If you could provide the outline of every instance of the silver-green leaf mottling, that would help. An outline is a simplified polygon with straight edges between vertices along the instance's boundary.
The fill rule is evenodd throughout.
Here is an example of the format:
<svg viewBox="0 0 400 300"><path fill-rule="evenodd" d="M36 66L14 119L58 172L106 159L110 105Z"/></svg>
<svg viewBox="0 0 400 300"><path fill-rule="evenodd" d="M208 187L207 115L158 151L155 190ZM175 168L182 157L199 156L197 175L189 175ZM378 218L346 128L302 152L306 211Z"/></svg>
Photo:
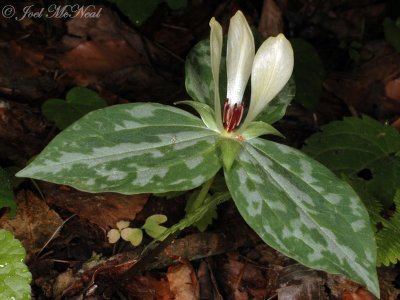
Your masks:
<svg viewBox="0 0 400 300"><path fill-rule="evenodd" d="M393 199L396 192L400 185L400 134L395 128L389 125L381 123L367 116L361 118L353 117L347 117L340 121L335 121L321 127L321 132L317 132L306 140L306 146L301 150L323 164L339 176L343 174L353 179L359 180L363 178L362 174L371 174L363 182L365 186L365 190L380 201L386 207L390 207L393 203Z"/></svg>
<svg viewBox="0 0 400 300"><path fill-rule="evenodd" d="M257 116L256 120L266 122L264 123L272 124L281 119L285 115L287 108L290 104L294 97L296 93L296 85L293 76L278 94L268 105L261 114Z"/></svg>
<svg viewBox="0 0 400 300"><path fill-rule="evenodd" d="M214 107L214 86L211 68L210 45L209 39L205 39L196 44L187 57L185 65L185 86L187 92L193 100L201 102L213 107ZM220 95L221 101L225 101L227 93L226 60L225 62L226 39L224 39L223 46L220 69Z"/></svg>
<svg viewBox="0 0 400 300"><path fill-rule="evenodd" d="M185 83L186 89L188 93L194 100L213 106L213 99L212 95L214 90L211 69L210 51L209 40L207 39L198 43L191 51L188 56L186 60L185 69L186 76L185 77Z"/></svg>
<svg viewBox="0 0 400 300"><path fill-rule="evenodd" d="M376 256L376 246L373 233L367 212L357 195L346 183L340 180L324 166L292 148L272 142L255 138L243 144L241 152L229 171L225 170L225 175L228 187L241 214L246 221L259 235L265 242L277 250L309 267L326 271L330 273L341 274L368 287L371 292L378 296L379 290L375 266Z"/></svg>
<svg viewBox="0 0 400 300"><path fill-rule="evenodd" d="M124 194L129 194L149 192L161 192L187 190L198 186L213 176L221 167L216 151L216 132L206 128L200 119L180 109L150 102L118 105L92 112L76 122L58 135L33 162L16 175L20 177L28 177L71 186L80 190L91 192L118 192Z"/></svg>

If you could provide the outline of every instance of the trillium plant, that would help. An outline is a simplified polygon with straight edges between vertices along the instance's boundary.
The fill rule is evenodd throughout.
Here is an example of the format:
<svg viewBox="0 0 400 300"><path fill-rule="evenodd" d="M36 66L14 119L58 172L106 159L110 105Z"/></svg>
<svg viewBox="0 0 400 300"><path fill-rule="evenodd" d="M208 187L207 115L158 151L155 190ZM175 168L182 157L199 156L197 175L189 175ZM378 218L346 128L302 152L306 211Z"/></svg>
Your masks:
<svg viewBox="0 0 400 300"><path fill-rule="evenodd" d="M116 192L124 194L159 193L190 190L201 186L200 198L210 200L209 184L217 174L223 174L230 195L245 221L271 247L309 267L345 276L365 286L378 297L379 291L375 264L376 254L374 236L367 212L357 195L348 184L338 178L326 168L297 150L259 137L269 134L280 135L271 125L282 117L293 96L293 81L291 77L294 62L293 51L290 43L283 34L268 38L255 53L255 44L252 32L243 14L239 10L231 19L226 42L224 41L221 25L213 18L210 22L211 31L209 41L200 42L189 54L186 65L186 88L195 101L181 101L196 110L201 119L179 108L153 103L134 103L117 105L91 112L61 132L18 176L27 177L68 185L87 192ZM246 87L251 77L250 104L246 105ZM198 210L207 207L197 204Z"/></svg>

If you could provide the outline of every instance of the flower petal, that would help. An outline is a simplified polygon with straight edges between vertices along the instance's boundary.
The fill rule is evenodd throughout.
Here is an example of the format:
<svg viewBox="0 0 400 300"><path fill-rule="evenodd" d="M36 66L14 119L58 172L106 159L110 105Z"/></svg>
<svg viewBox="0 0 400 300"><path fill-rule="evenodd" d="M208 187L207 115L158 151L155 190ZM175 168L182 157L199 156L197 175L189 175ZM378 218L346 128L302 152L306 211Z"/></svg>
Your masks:
<svg viewBox="0 0 400 300"><path fill-rule="evenodd" d="M251 79L251 100L248 114L245 121L244 125L253 120L283 88L290 78L293 70L294 60L293 50L290 43L283 34L280 34L276 37L270 37L263 43L257 52L253 64Z"/></svg>
<svg viewBox="0 0 400 300"><path fill-rule="evenodd" d="M219 77L220 65L222 49L223 39L222 28L218 21L217 22L213 16L209 23L211 29L210 34L210 46L211 66L214 85L214 108L216 119L217 126L221 129L222 127L221 106L220 102L219 87Z"/></svg>
<svg viewBox="0 0 400 300"><path fill-rule="evenodd" d="M229 103L231 106L235 104L239 105L242 101L243 95L250 75L255 53L255 48L253 35L244 15L240 10L231 19L228 33L227 50L227 96Z"/></svg>

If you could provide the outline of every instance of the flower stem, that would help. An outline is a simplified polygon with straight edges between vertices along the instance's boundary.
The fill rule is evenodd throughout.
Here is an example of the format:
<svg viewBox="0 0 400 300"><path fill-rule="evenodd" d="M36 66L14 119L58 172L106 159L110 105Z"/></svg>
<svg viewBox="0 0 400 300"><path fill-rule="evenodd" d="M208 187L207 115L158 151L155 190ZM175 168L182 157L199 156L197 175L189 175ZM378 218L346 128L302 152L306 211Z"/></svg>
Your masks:
<svg viewBox="0 0 400 300"><path fill-rule="evenodd" d="M210 188L213 182L215 177L213 177L207 181L202 185L201 189L198 194L191 207L191 211L192 210L196 209L202 206L208 194Z"/></svg>

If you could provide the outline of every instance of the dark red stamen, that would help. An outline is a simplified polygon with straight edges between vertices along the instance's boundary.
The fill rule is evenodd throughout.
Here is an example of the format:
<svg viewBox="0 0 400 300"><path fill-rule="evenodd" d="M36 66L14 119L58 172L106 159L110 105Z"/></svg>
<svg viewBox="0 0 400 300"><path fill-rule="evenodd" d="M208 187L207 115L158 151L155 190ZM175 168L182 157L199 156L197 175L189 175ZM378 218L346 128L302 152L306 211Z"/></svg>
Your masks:
<svg viewBox="0 0 400 300"><path fill-rule="evenodd" d="M232 107L228 102L227 98L224 104L223 121L223 123L224 127L227 132L232 132L240 123L241 119L243 115L244 108L243 103L240 103L239 106L235 103Z"/></svg>

